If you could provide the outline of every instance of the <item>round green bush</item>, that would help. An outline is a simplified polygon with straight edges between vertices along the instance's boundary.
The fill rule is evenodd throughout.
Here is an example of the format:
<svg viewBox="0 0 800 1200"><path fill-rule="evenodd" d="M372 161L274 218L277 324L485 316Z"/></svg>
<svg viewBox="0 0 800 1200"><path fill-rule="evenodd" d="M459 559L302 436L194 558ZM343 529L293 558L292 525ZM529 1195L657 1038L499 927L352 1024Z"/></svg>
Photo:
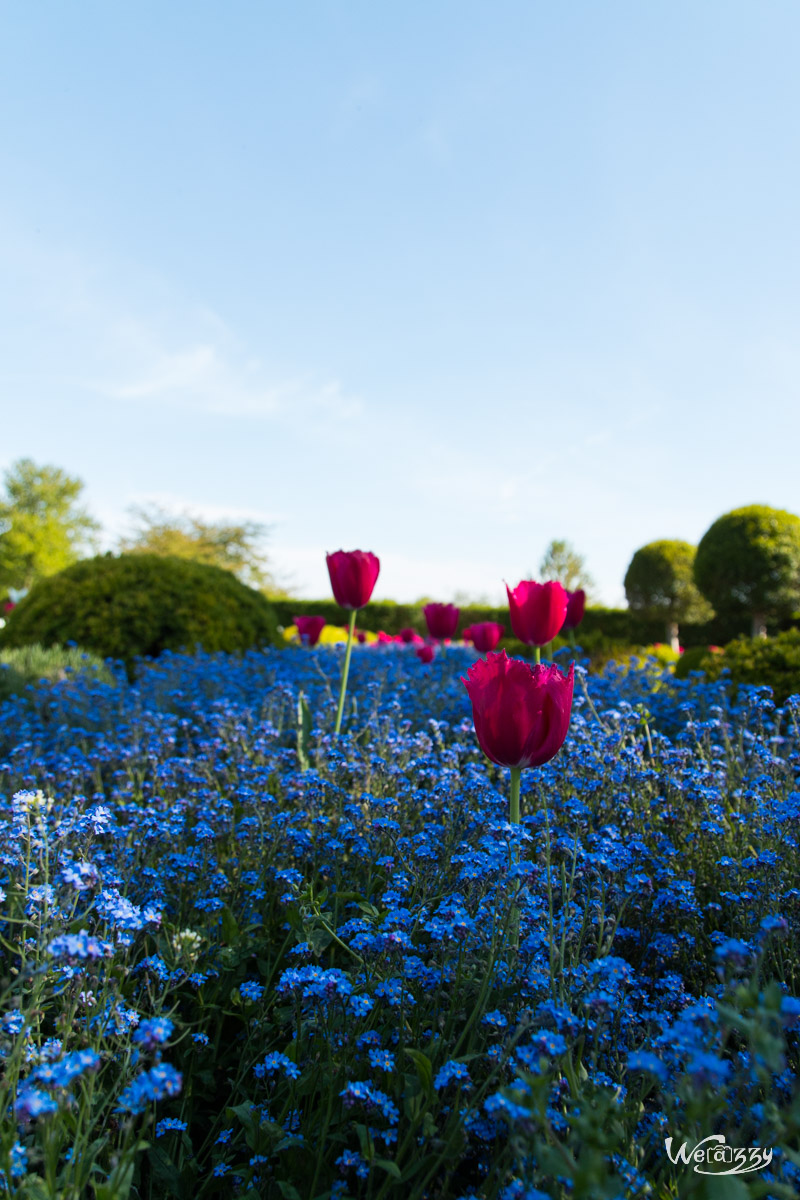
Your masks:
<svg viewBox="0 0 800 1200"><path fill-rule="evenodd" d="M278 642L276 617L267 599L223 569L174 557L128 554L116 557L110 554L82 561L37 583L9 616L6 627L0 633L0 646L13 647L37 643L45 647L72 642L98 655L123 660L131 674L133 660L139 656L157 657L163 651L193 650L199 645L208 651L243 651L251 647Z"/></svg>
<svg viewBox="0 0 800 1200"><path fill-rule="evenodd" d="M699 543L694 564L694 576L698 587L720 615L741 613L775 619L784 618L800 606L800 517L789 512L753 504L730 512L714 521Z"/></svg>
<svg viewBox="0 0 800 1200"><path fill-rule="evenodd" d="M680 657L675 666L674 674L677 679L687 679L691 671L707 670L709 657L720 652L704 646L687 648Z"/></svg>
<svg viewBox="0 0 800 1200"><path fill-rule="evenodd" d="M643 546L635 552L625 575L624 586L630 611L652 618L659 617L666 621L682 622L703 621L710 616L709 608L695 586L693 576L695 546L679 540L661 540Z"/></svg>

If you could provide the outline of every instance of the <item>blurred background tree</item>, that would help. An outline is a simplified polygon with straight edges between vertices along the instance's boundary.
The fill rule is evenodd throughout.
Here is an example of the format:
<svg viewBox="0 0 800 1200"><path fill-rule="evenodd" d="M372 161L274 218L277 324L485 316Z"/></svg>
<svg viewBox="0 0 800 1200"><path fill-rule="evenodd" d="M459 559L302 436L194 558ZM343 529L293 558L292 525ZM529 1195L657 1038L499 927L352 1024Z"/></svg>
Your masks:
<svg viewBox="0 0 800 1200"><path fill-rule="evenodd" d="M154 505L130 507L129 512L136 527L131 536L120 538L119 553L151 554L178 557L229 570L240 582L274 596L285 594L270 572L263 545L268 533L268 527L257 521L234 523L209 521L192 512L177 514Z"/></svg>
<svg viewBox="0 0 800 1200"><path fill-rule="evenodd" d="M768 622L787 618L800 608L800 517L792 513L760 505L751 505L734 510L718 518L704 534L698 546L694 567L694 577L697 585L721 616L747 614L752 620L752 637L766 637Z"/></svg>
<svg viewBox="0 0 800 1200"><path fill-rule="evenodd" d="M577 552L569 541L561 539L555 539L550 542L540 563L538 577L542 581L550 580L559 582L570 592L581 588L585 591L588 601L594 598L595 582L585 566L584 556Z"/></svg>
<svg viewBox="0 0 800 1200"><path fill-rule="evenodd" d="M64 569L95 548L100 526L78 502L84 486L82 481L51 465L38 466L29 457L15 461L4 475L5 494L0 498L0 592L25 592L40 579Z"/></svg>
<svg viewBox="0 0 800 1200"><path fill-rule="evenodd" d="M700 622L708 620L714 615L712 608L695 586L693 572L696 550L694 546L684 541L666 539L647 544L635 552L625 575L624 585L629 607L633 612L649 618L664 618L667 640L675 651L679 649L679 622Z"/></svg>

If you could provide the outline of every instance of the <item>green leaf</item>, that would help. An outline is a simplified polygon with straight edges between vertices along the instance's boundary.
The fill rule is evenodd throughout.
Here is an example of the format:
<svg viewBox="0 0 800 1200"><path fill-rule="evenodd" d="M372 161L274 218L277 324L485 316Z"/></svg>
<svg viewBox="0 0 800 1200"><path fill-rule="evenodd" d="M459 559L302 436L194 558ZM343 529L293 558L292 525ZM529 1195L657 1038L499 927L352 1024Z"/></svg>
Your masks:
<svg viewBox="0 0 800 1200"><path fill-rule="evenodd" d="M94 1184L96 1200L127 1200L130 1192L135 1164L135 1160L131 1158L124 1166L121 1171L116 1169L114 1173L115 1177L115 1182L99 1183Z"/></svg>
<svg viewBox="0 0 800 1200"><path fill-rule="evenodd" d="M740 1179L733 1176L721 1176L717 1178L708 1175L704 1182L704 1186L700 1194L706 1200L749 1200L750 1193L746 1184Z"/></svg>
<svg viewBox="0 0 800 1200"><path fill-rule="evenodd" d="M379 1158L374 1159L374 1165L381 1168L394 1178L399 1180L402 1179L402 1174L396 1162L390 1160Z"/></svg>
<svg viewBox="0 0 800 1200"><path fill-rule="evenodd" d="M410 1048L406 1048L405 1053L411 1058L414 1063L422 1086L425 1092L430 1095L432 1091L433 1073L432 1064L429 1058L422 1051Z"/></svg>
<svg viewBox="0 0 800 1200"><path fill-rule="evenodd" d="M148 1159L154 1178L158 1184L159 1194L181 1196L181 1174L169 1155L159 1146L153 1146L148 1153Z"/></svg>
<svg viewBox="0 0 800 1200"><path fill-rule="evenodd" d="M297 715L297 757L302 772L310 768L310 741L312 726L312 717L310 709L303 692L301 691L298 698Z"/></svg>
<svg viewBox="0 0 800 1200"><path fill-rule="evenodd" d="M301 1200L300 1194L293 1185L285 1181L278 1180L277 1184L285 1200Z"/></svg>
<svg viewBox="0 0 800 1200"><path fill-rule="evenodd" d="M231 945L237 942L239 935L239 925L232 911L227 907L222 910L222 931L223 941Z"/></svg>
<svg viewBox="0 0 800 1200"><path fill-rule="evenodd" d="M226 1116L230 1121L233 1117L237 1117L240 1123L248 1134L252 1133L255 1127L255 1119L250 1103L243 1103L236 1106L226 1108Z"/></svg>

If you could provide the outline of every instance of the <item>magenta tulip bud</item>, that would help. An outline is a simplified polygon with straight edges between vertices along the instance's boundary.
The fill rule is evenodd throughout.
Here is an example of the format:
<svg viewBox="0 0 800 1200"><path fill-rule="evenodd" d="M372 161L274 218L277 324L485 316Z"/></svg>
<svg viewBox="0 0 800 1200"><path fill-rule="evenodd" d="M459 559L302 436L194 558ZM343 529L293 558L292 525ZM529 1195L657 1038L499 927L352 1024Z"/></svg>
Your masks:
<svg viewBox="0 0 800 1200"><path fill-rule="evenodd" d="M460 609L451 604L432 603L425 606L423 610L430 636L440 641L454 636L458 624Z"/></svg>
<svg viewBox="0 0 800 1200"><path fill-rule="evenodd" d="M311 647L316 646L326 622L325 618L321 616L295 616L293 619L298 631L301 641Z"/></svg>
<svg viewBox="0 0 800 1200"><path fill-rule="evenodd" d="M415 649L415 653L422 663L430 663L434 657L434 648L429 645L424 645Z"/></svg>
<svg viewBox="0 0 800 1200"><path fill-rule="evenodd" d="M568 600L567 611L563 626L564 631L574 630L581 623L585 611L586 595L584 589L578 589L573 592L567 592Z"/></svg>
<svg viewBox="0 0 800 1200"><path fill-rule="evenodd" d="M493 651L497 645L504 632L504 625L494 622L482 622L470 626L470 639L479 653L487 653Z"/></svg>
<svg viewBox="0 0 800 1200"><path fill-rule="evenodd" d="M474 723L478 741L485 755L496 764L519 769L540 766L553 758L565 740L570 722L575 666L571 665L567 676L555 665L533 665L518 659L511 659L502 651L477 660L462 679L472 702Z"/></svg>
<svg viewBox="0 0 800 1200"><path fill-rule="evenodd" d="M417 641L421 641L421 639L414 629L410 627L406 627L399 630L398 636L404 644L411 644Z"/></svg>
<svg viewBox="0 0 800 1200"><path fill-rule="evenodd" d="M560 583L553 581L542 584L530 581L523 581L512 591L506 584L511 626L515 636L525 644L541 647L550 643L562 628L567 610L567 592Z"/></svg>
<svg viewBox="0 0 800 1200"><path fill-rule="evenodd" d="M347 609L359 609L365 606L370 600L380 569L379 559L372 553L358 550L348 552L339 551L325 555L332 588L335 599L340 606Z"/></svg>

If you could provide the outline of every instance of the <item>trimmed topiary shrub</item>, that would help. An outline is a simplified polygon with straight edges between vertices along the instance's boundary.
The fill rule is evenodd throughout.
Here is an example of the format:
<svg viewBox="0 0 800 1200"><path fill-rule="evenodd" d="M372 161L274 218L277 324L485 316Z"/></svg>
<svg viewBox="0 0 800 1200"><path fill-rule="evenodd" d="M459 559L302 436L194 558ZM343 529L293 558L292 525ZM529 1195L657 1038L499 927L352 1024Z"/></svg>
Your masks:
<svg viewBox="0 0 800 1200"><path fill-rule="evenodd" d="M800 605L800 517L788 512L754 504L727 513L712 524L699 543L694 564L694 577L698 587L720 615L747 615L752 619L754 636L770 621L786 620Z"/></svg>
<svg viewBox="0 0 800 1200"><path fill-rule="evenodd" d="M100 656L124 660L130 676L134 659L139 656L155 657L165 650L193 650L198 644L208 651L243 651L253 646L278 643L277 620L269 602L260 592L243 585L229 571L179 558L129 554L117 557L110 554L82 561L40 581L14 609L0 635L0 648L37 644L47 647L72 642Z"/></svg>
<svg viewBox="0 0 800 1200"><path fill-rule="evenodd" d="M699 666L709 679L717 679L726 668L729 672L732 685L745 684L771 687L776 704L784 704L789 695L800 694L800 630L792 629L768 639L737 638L720 651L709 651L701 660Z"/></svg>
<svg viewBox="0 0 800 1200"><path fill-rule="evenodd" d="M651 619L660 617L664 623L668 641L677 649L680 623L687 621L702 621L712 617L710 607L696 587L693 578L695 547L688 543L678 540L660 540L641 547L634 554L625 576L624 585L630 610L634 613Z"/></svg>

